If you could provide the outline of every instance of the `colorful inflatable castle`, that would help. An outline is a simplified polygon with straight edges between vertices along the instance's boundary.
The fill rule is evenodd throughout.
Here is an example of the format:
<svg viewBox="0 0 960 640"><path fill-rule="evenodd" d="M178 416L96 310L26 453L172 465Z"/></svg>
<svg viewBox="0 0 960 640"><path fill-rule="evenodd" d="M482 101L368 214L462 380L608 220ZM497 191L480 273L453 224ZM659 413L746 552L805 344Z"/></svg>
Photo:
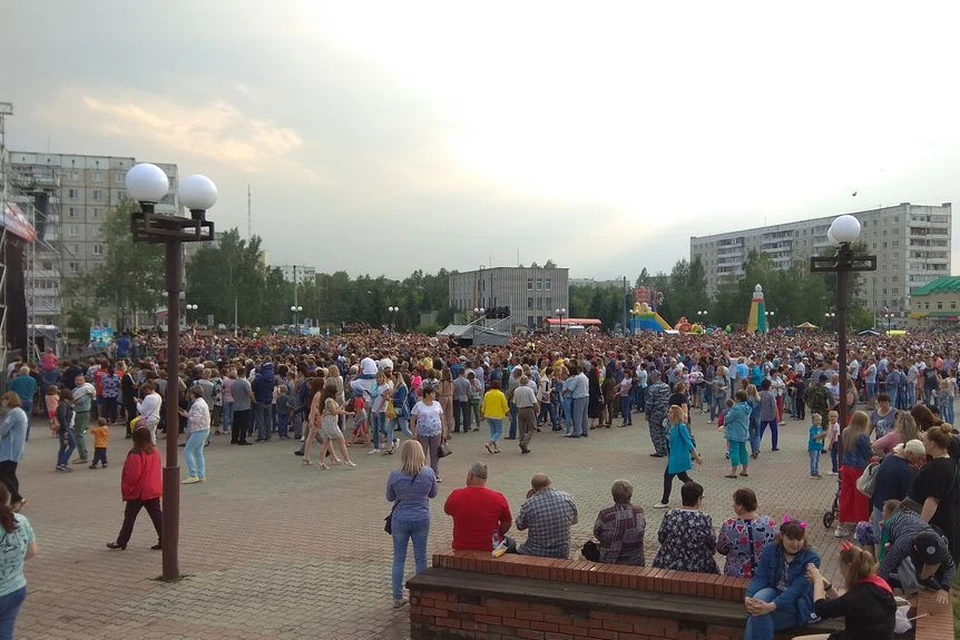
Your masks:
<svg viewBox="0 0 960 640"><path fill-rule="evenodd" d="M748 318L747 325L747 333L752 334L758 333L763 334L768 333L764 296L761 285L757 284L755 287Z"/></svg>
<svg viewBox="0 0 960 640"><path fill-rule="evenodd" d="M630 312L630 333L634 334L640 331L652 331L660 333L671 329L670 325L657 313L651 310L649 304L645 303L637 302Z"/></svg>

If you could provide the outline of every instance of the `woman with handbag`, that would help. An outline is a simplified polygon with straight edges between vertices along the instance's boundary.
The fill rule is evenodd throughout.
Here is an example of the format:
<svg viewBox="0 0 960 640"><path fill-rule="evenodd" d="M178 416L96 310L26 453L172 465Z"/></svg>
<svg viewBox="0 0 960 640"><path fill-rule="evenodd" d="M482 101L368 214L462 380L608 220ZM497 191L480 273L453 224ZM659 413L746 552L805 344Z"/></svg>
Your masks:
<svg viewBox="0 0 960 640"><path fill-rule="evenodd" d="M440 403L436 401L436 389L428 387L423 393L423 399L416 404L411 412L411 432L421 445L425 455L429 455L430 464L437 482L441 482L438 466L440 457L440 447L444 439L442 435L442 420L443 410Z"/></svg>
<svg viewBox="0 0 960 640"><path fill-rule="evenodd" d="M425 454L420 442L416 440L407 440L401 446L401 467L391 472L387 482L386 499L394 504L385 522L385 530L392 535L394 551L392 569L392 594L395 608L401 607L408 602L403 596L404 571L409 540L413 541L415 573L419 574L427 570L427 541L430 525L429 500L437 495L437 479L433 470L425 465ZM436 392L431 388L423 395L432 397ZM433 401L431 406L440 407L439 403Z"/></svg>

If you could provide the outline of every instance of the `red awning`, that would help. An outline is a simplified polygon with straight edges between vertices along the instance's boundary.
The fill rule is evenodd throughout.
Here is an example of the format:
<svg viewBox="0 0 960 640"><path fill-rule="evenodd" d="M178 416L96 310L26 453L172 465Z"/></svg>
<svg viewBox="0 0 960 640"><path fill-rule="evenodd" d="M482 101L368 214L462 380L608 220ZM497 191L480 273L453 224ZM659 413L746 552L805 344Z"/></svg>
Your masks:
<svg viewBox="0 0 960 640"><path fill-rule="evenodd" d="M546 318L543 322L549 326L555 326L559 325L566 326L572 325L589 326L601 326L602 324L601 320L588 318L570 318L564 317L562 320L558 318Z"/></svg>

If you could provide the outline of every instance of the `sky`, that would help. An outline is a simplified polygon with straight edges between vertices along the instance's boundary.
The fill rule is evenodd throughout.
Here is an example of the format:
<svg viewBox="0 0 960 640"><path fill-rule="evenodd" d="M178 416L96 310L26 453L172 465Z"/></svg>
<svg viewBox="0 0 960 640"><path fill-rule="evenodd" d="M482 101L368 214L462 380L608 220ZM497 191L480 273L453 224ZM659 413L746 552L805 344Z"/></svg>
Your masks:
<svg viewBox="0 0 960 640"><path fill-rule="evenodd" d="M219 228L247 230L247 184L252 190L252 232L261 236L271 264L305 264L320 270L403 277L414 270L469 269L553 260L577 278L606 278L665 270L689 254L689 237L860 210L882 205L960 203L960 136L955 36L960 3L828 2L503 2L170 0L151 3L110 0L0 1L0 100L14 103L15 115L7 119L7 145L12 150L123 156L179 164L180 176L202 172L217 183L221 198L209 214Z"/></svg>

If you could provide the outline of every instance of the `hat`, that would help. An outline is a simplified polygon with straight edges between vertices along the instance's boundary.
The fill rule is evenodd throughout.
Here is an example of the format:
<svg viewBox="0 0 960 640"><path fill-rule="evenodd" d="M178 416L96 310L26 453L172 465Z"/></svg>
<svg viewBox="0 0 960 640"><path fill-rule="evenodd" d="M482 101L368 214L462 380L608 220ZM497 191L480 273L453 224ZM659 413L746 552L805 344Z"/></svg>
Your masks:
<svg viewBox="0 0 960 640"><path fill-rule="evenodd" d="M946 559L947 553L946 545L942 537L932 531L925 531L916 537L913 544L913 553L918 569L920 565L937 565L942 563Z"/></svg>
<svg viewBox="0 0 960 640"><path fill-rule="evenodd" d="M926 454L925 448L922 442L918 439L912 439L904 443L900 443L894 447L894 453L902 453L911 454L918 457Z"/></svg>
<svg viewBox="0 0 960 640"><path fill-rule="evenodd" d="M375 375L378 371L377 363L371 358L367 357L362 359L360 364L362 375Z"/></svg>
<svg viewBox="0 0 960 640"><path fill-rule="evenodd" d="M388 369L393 370L393 364L392 360L388 358L383 358L379 363L379 368L383 371Z"/></svg>

